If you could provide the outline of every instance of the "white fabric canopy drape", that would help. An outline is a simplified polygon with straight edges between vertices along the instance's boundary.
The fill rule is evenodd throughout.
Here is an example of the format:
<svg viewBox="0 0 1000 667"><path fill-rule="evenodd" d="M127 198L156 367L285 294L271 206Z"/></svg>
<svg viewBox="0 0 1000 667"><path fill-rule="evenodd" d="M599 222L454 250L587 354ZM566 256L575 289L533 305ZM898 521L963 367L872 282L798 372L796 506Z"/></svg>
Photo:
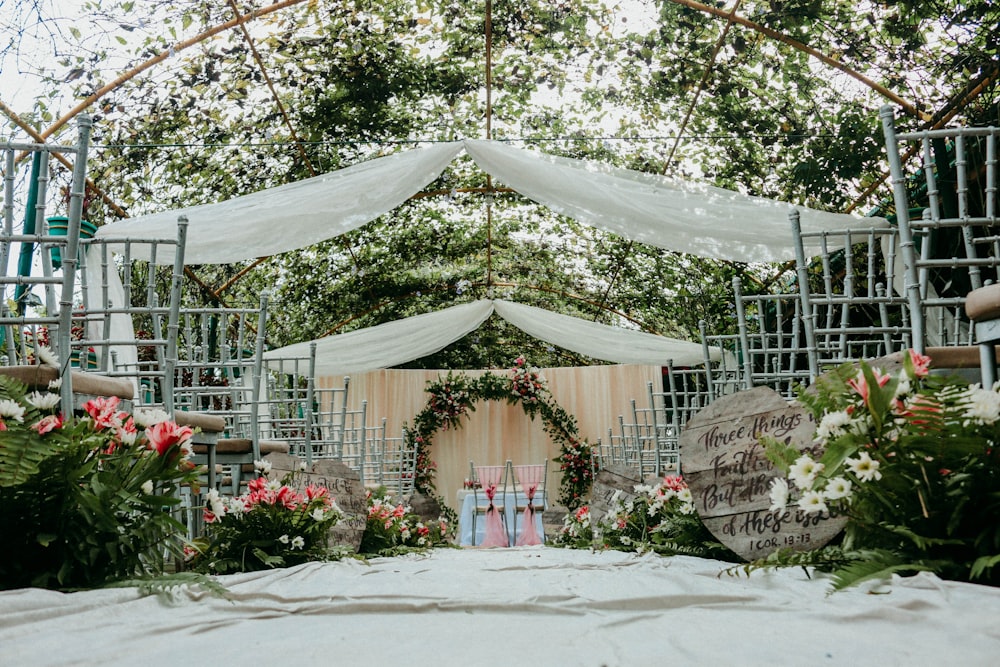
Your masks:
<svg viewBox="0 0 1000 667"><path fill-rule="evenodd" d="M278 254L309 246L348 232L369 222L397 207L438 177L461 149L461 142L451 142L397 153L357 164L347 168L220 202L189 207L132 218L101 227L96 234L100 237L176 238L177 217L185 214L189 222L184 262L189 265L230 263ZM159 263L172 263L173 256L158 257Z"/></svg>
<svg viewBox="0 0 1000 667"><path fill-rule="evenodd" d="M463 148L483 170L517 191L559 213L638 242L705 257L735 261L787 261L795 258L789 215L793 205L704 185L680 182L665 177L521 149L496 141L466 140L399 152L323 175L220 202L136 217L99 228L97 236L174 237L177 217L184 214L189 219L186 264L230 263L295 250L343 234L383 215L436 179ZM866 218L798 207L803 231L887 226L885 218Z"/></svg>
<svg viewBox="0 0 1000 667"><path fill-rule="evenodd" d="M520 149L495 141L465 140L465 150L482 169L523 195L563 215L641 243L704 257L724 260L765 262L793 260L796 256L788 215L794 207L799 211L803 231L888 226L885 218L867 218L821 211L702 184L684 182L658 175Z"/></svg>
<svg viewBox="0 0 1000 667"><path fill-rule="evenodd" d="M704 362L704 350L699 344L596 323L509 301L484 299L434 312L394 321L368 328L325 337L316 341L316 376L334 376L396 366L437 352L475 330L494 312L530 335L557 346L612 363L665 365L668 360L679 366L694 366ZM264 356L265 364L270 360L308 356L311 340L268 351ZM712 360L718 360L722 352L715 347L710 352Z"/></svg>

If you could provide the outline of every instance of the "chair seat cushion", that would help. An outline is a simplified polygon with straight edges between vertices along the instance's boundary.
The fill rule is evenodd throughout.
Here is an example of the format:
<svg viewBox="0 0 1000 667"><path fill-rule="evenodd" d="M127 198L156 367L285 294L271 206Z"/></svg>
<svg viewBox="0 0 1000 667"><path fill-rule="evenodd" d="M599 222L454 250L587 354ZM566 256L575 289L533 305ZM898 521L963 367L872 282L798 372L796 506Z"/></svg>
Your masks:
<svg viewBox="0 0 1000 667"><path fill-rule="evenodd" d="M966 314L974 321L986 321L1000 318L1000 284L994 284L971 291L967 296L965 306Z"/></svg>
<svg viewBox="0 0 1000 667"><path fill-rule="evenodd" d="M251 439L247 438L220 438L216 445L216 454L250 454L253 450L253 444ZM289 444L286 442L270 441L262 441L257 444L259 444L260 452L262 456L269 453L289 453ZM195 443L193 448L194 454L207 454L208 446Z"/></svg>
<svg viewBox="0 0 1000 667"><path fill-rule="evenodd" d="M175 410L174 417L175 423L181 426L188 426L199 429L203 432L220 433L225 430L226 425L225 420L222 416L207 413L186 411L182 410Z"/></svg>
<svg viewBox="0 0 1000 667"><path fill-rule="evenodd" d="M129 380L74 370L70 374L74 393L94 396L111 397L117 397L123 400L131 401L134 397L134 389L132 384ZM14 378L35 389L43 389L48 387L51 382L59 378L58 369L43 365L19 365L0 367L0 374Z"/></svg>

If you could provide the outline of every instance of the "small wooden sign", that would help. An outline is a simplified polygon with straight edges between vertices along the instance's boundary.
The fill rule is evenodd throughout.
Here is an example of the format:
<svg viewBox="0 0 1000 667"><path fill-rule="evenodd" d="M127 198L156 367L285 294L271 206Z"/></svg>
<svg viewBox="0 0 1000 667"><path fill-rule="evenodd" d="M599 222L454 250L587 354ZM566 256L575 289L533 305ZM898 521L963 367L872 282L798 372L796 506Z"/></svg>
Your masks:
<svg viewBox="0 0 1000 667"><path fill-rule="evenodd" d="M766 386L719 398L692 418L680 435L679 446L684 475L700 517L712 534L733 551L749 560L761 558L783 546L805 551L823 546L843 528L847 517L832 517L825 513L806 513L792 506L784 510L770 511L770 486L773 479L782 475L766 457L760 438L769 436L816 456L821 453L812 443L815 425L811 414L803 408L791 405L775 391Z"/></svg>
<svg viewBox="0 0 1000 667"><path fill-rule="evenodd" d="M330 543L334 545L346 545L356 551L360 546L367 523L368 508L365 489L360 480L359 474L340 461L328 459L314 461L311 467L303 472L300 467L302 461L297 457L273 452L263 457L272 464L270 479L281 479L290 472L296 472L292 486L297 491L302 492L310 484L327 487L343 516L330 530Z"/></svg>
<svg viewBox="0 0 1000 667"><path fill-rule="evenodd" d="M617 465L613 465L598 470L592 485L590 497L590 505L591 526L596 526L611 508L611 501L617 492L624 502L637 496L634 490L635 485L642 484L640 471L633 467Z"/></svg>

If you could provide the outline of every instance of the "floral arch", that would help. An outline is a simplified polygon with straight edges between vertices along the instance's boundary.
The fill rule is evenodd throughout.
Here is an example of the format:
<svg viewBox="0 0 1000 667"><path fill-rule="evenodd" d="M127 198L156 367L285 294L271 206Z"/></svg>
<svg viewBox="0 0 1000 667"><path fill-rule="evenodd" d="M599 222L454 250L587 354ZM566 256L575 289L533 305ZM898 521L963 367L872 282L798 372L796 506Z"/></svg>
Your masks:
<svg viewBox="0 0 1000 667"><path fill-rule="evenodd" d="M474 378L462 373L448 372L447 376L428 383L426 390L430 397L426 405L415 417L412 428L404 425L407 441L417 452L415 483L417 490L430 494L435 490L434 477L436 465L430 458L430 446L438 429L461 428L463 417L474 411L476 402L485 400L504 401L510 404L518 403L529 417L541 416L545 431L560 447L559 457L555 459L562 472L558 502L572 510L581 505L590 487L593 476L590 444L579 438L576 420L554 400L537 368L527 367L524 357L518 357L509 377L490 372Z"/></svg>

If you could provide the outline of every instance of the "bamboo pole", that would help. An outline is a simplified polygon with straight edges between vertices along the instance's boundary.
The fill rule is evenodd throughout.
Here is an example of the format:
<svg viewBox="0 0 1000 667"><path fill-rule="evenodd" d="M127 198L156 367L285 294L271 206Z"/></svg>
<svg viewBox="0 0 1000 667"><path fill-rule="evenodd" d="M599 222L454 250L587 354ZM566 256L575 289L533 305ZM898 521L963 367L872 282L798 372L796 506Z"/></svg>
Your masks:
<svg viewBox="0 0 1000 667"><path fill-rule="evenodd" d="M216 26L187 40L178 43L154 57L129 70L96 91L82 101L43 132L41 136L47 138L80 113L86 110L95 102L144 71L167 59L176 53L202 42L215 35L255 19L300 3L306 0L282 0Z"/></svg>
<svg viewBox="0 0 1000 667"><path fill-rule="evenodd" d="M772 29L735 14L731 14L725 10L713 7L691 0L670 0L671 2L682 5L694 10L730 20L774 39L819 60L825 64L838 70L857 80L886 98L898 105L909 115L925 121L931 121L931 116L919 110L913 105L888 89L832 58L790 37Z"/></svg>

